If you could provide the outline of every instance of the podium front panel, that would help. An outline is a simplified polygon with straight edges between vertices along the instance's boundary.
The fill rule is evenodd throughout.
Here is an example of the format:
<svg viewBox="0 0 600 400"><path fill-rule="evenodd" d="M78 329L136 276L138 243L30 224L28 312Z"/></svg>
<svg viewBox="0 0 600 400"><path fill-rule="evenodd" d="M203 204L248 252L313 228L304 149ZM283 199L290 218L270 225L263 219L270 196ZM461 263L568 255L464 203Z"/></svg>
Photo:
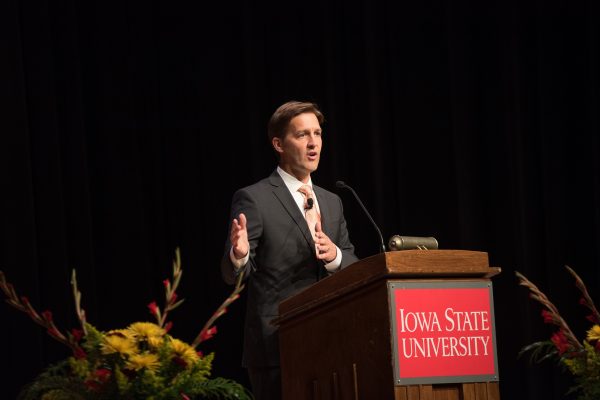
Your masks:
<svg viewBox="0 0 600 400"><path fill-rule="evenodd" d="M395 385L436 384L466 382L491 382L499 380L497 358L492 285L491 281L411 281L389 280L388 285L394 368Z"/></svg>

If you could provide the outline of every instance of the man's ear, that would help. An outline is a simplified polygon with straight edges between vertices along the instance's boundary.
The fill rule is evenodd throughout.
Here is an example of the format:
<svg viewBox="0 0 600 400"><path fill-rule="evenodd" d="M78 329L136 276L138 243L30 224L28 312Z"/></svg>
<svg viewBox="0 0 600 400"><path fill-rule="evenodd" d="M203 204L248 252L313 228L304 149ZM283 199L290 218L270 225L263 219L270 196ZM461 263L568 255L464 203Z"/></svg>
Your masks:
<svg viewBox="0 0 600 400"><path fill-rule="evenodd" d="M276 137L275 136L272 140L272 145L276 152L278 153L282 153L283 151L282 145L282 141L280 138Z"/></svg>

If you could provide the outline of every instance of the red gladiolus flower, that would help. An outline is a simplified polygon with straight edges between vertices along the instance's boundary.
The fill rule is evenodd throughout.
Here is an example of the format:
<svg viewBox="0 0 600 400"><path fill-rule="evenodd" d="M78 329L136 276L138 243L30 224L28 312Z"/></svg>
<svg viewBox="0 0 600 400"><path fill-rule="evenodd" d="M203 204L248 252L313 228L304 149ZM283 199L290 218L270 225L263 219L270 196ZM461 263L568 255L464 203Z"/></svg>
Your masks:
<svg viewBox="0 0 600 400"><path fill-rule="evenodd" d="M564 353L569 350L569 345L566 337L563 332L559 330L552 335L551 340L557 349L560 356Z"/></svg>
<svg viewBox="0 0 600 400"><path fill-rule="evenodd" d="M148 307L152 315L158 315L158 307L155 301L149 303L147 307Z"/></svg>
<svg viewBox="0 0 600 400"><path fill-rule="evenodd" d="M109 380L112 374L111 370L104 368L99 368L101 369L97 369L94 373L95 375L100 381L105 382Z"/></svg>
<svg viewBox="0 0 600 400"><path fill-rule="evenodd" d="M587 316L586 315L586 319L594 324L599 324L600 322L596 317L595 315L591 314Z"/></svg>
<svg viewBox="0 0 600 400"><path fill-rule="evenodd" d="M83 349L79 347L77 347L74 351L74 355L76 359L84 359L88 356L87 355Z"/></svg>
<svg viewBox="0 0 600 400"><path fill-rule="evenodd" d="M544 309L541 313L542 317L543 317L544 323L551 324L554 322L554 319L552 314L548 311Z"/></svg>
<svg viewBox="0 0 600 400"><path fill-rule="evenodd" d="M164 328L165 332L168 333L171 329L173 325L174 324L171 321L167 322L167 323Z"/></svg>
<svg viewBox="0 0 600 400"><path fill-rule="evenodd" d="M201 341L207 340L211 338L217 333L217 329L216 326L215 326L201 333Z"/></svg>
<svg viewBox="0 0 600 400"><path fill-rule="evenodd" d="M176 293L177 292L173 292L170 300L170 303L173 304L175 303L178 297Z"/></svg>
<svg viewBox="0 0 600 400"><path fill-rule="evenodd" d="M44 311L41 314L46 321L50 322L54 321L53 320L52 312L48 310Z"/></svg>
<svg viewBox="0 0 600 400"><path fill-rule="evenodd" d="M84 334L83 330L79 329L72 329L71 333L74 339L78 342L81 340Z"/></svg>
<svg viewBox="0 0 600 400"><path fill-rule="evenodd" d="M84 382L85 385L89 390L97 392L100 391L101 387L101 385L96 381L91 379Z"/></svg>
<svg viewBox="0 0 600 400"><path fill-rule="evenodd" d="M169 279L165 279L163 282L164 286L167 287L171 284L170 283Z"/></svg>

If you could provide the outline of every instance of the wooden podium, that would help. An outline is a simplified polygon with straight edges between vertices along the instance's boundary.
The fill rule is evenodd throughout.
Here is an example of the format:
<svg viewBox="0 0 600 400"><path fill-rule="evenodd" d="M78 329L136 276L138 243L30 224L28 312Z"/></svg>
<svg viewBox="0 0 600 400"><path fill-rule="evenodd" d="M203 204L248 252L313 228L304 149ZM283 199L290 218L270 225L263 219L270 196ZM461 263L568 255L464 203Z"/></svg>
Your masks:
<svg viewBox="0 0 600 400"><path fill-rule="evenodd" d="M493 299L490 295L491 315L481 323L493 333L494 371L482 376L450 376L453 368L442 376L402 379L402 372L407 364L398 358L399 348L397 312L394 308L398 297L401 301L405 292L392 293L395 287L426 287L430 285L446 287L479 287L487 285L491 294L491 277L499 273L501 268L489 267L487 252L451 250L407 250L383 253L364 259L324 279L280 303L279 330L283 395L284 400L302 399L429 400L500 400L495 345L495 327L493 319ZM467 344L472 343L465 340L462 347L456 345L456 340L450 345L447 338L437 339L437 347L430 346L440 357L443 349L448 355L466 354ZM428 327L436 335L445 335L444 330L460 330L461 326L450 317L444 317L434 318L433 324ZM412 313L413 319L406 319L407 329L416 330L415 316L419 313ZM477 321L472 320L467 328L475 326ZM473 338L473 355L477 344Z"/></svg>

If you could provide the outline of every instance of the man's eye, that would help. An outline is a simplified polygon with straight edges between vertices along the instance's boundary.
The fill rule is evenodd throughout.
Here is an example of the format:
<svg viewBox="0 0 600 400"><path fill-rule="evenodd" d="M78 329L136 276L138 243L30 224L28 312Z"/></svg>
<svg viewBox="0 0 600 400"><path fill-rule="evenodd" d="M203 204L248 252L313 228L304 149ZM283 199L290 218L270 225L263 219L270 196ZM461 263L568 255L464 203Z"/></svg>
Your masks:
<svg viewBox="0 0 600 400"><path fill-rule="evenodd" d="M317 131L313 134L315 134L315 136L321 136L322 134L322 132L321 131Z"/></svg>

